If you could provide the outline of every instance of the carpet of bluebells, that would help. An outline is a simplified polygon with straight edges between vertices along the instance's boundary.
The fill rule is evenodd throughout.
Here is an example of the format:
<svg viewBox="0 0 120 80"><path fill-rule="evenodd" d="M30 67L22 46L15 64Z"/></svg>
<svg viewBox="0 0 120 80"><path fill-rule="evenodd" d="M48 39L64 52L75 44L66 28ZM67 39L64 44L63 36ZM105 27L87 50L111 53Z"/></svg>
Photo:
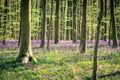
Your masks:
<svg viewBox="0 0 120 80"><path fill-rule="evenodd" d="M0 41L0 80L90 80L92 79L93 61L94 47L95 41L93 40L88 40L87 43L87 51L85 54L81 54L79 51L79 46L80 42L78 40L75 44L70 41L63 41L63 40L58 44L54 44L54 41L51 40L50 43L50 48L49 52L46 48L46 45L44 49L39 47L40 45L40 40L32 40L32 51L35 57L37 58L38 62L38 63L31 62L27 64L24 65L17 62L16 59L19 53L18 41L12 41L8 40L6 45L2 45L2 41ZM102 40L101 39L99 43L98 54L98 68L97 72L98 76L98 80L120 80L120 49L118 48L112 48L112 46L109 46L107 41ZM120 45L120 39L118 42L119 42ZM112 45L112 40L111 43Z"/></svg>

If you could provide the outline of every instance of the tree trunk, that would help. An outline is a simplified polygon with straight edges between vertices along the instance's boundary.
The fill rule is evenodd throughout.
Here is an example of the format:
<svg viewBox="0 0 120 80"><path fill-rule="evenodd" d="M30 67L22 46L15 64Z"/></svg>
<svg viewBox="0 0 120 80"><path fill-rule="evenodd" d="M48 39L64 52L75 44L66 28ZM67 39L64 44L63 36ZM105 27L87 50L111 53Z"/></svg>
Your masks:
<svg viewBox="0 0 120 80"><path fill-rule="evenodd" d="M93 80L97 80L97 55L98 51L99 39L100 30L102 18L103 16L103 8L104 10L103 5L103 0L100 0L100 11L98 17L97 29L96 36L95 46L94 51L93 64Z"/></svg>
<svg viewBox="0 0 120 80"><path fill-rule="evenodd" d="M76 11L77 7L76 9L77 4L77 0L73 0L73 28L72 33L73 43L76 43L77 39L76 36L77 38L76 31L77 31L76 28Z"/></svg>
<svg viewBox="0 0 120 80"><path fill-rule="evenodd" d="M49 23L50 21L48 29L48 35L47 46L47 50L50 50L50 42L49 44L50 40L51 33L52 25L52 21L53 9L53 0L51 0L51 8L50 15L50 19Z"/></svg>
<svg viewBox="0 0 120 80"><path fill-rule="evenodd" d="M112 35L113 45L111 46L115 47L118 47L117 36L117 29L115 24L115 20L114 7L114 0L110 0L110 4L111 8L110 6L111 17L112 27Z"/></svg>
<svg viewBox="0 0 120 80"><path fill-rule="evenodd" d="M110 18L110 22L109 31L109 35L108 44L110 47L111 43L111 33L112 25L111 20Z"/></svg>
<svg viewBox="0 0 120 80"><path fill-rule="evenodd" d="M42 8L43 6L42 11L43 15L42 19L43 17L42 21L42 25L44 26L42 26L41 39L41 43L40 47L43 48L44 48L45 42L45 35L46 31L45 33L46 27L46 22L45 24L46 20L46 0L42 0Z"/></svg>
<svg viewBox="0 0 120 80"><path fill-rule="evenodd" d="M86 12L87 4L87 0L83 0L83 13L82 18L83 16L82 21L82 26L81 31L81 35L80 39L81 37L80 42L80 48L79 46L80 53L85 53L86 51L86 39L87 35L86 30L87 32L86 25Z"/></svg>
<svg viewBox="0 0 120 80"><path fill-rule="evenodd" d="M104 26L104 39L106 42L107 34L107 23L105 21ZM105 12L104 15L106 19L107 16L107 0L105 0Z"/></svg>
<svg viewBox="0 0 120 80"><path fill-rule="evenodd" d="M56 14L55 21L55 39L54 43L56 44L59 43L59 0L56 0L56 11L55 16Z"/></svg>
<svg viewBox="0 0 120 80"><path fill-rule="evenodd" d="M68 0L65 0L65 9L64 16L65 14L64 23L64 40L66 40L67 32L67 28L66 30L67 26L67 16L68 12L67 14L68 10Z"/></svg>
<svg viewBox="0 0 120 80"><path fill-rule="evenodd" d="M81 30L80 26L81 28L80 24L81 26L81 13L82 13L81 9L82 9L81 5L81 1L79 0L78 9L78 13L77 11L78 17L77 24L78 22L77 27L78 28L77 31L78 33L77 34L78 38L76 39L80 39L80 34Z"/></svg>
<svg viewBox="0 0 120 80"><path fill-rule="evenodd" d="M20 51L18 57L18 61L22 62L24 64L29 62L30 60L34 60L36 63L37 61L34 57L32 53L31 46L31 23L30 25L31 21L31 0L21 0L21 11L20 16L21 20L20 24L21 22L21 33L20 42L21 40L20 45Z"/></svg>

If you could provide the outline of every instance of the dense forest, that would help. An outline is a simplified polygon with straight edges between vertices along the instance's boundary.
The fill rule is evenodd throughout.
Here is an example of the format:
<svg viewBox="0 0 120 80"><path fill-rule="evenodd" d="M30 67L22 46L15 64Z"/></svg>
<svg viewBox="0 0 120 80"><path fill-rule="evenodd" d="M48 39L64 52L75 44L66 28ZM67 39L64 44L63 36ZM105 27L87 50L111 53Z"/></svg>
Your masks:
<svg viewBox="0 0 120 80"><path fill-rule="evenodd" d="M120 42L120 0L0 0L0 80L119 80L120 78L120 48L119 50Z"/></svg>

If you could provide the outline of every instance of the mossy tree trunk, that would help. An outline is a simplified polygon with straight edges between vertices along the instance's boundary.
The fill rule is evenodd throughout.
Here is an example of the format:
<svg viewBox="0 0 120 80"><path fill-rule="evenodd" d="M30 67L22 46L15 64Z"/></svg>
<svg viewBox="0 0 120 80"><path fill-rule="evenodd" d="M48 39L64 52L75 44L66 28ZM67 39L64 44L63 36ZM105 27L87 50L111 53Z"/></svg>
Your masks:
<svg viewBox="0 0 120 80"><path fill-rule="evenodd" d="M36 63L37 61L34 57L32 53L31 44L31 0L21 0L21 11L20 15L21 23L20 21L21 25L21 33L20 42L21 40L20 45L20 51L18 57L18 61L22 62L23 64L27 63L31 60L34 60Z"/></svg>
<svg viewBox="0 0 120 80"><path fill-rule="evenodd" d="M98 49L99 41L100 31L101 23L103 15L103 8L104 10L103 5L103 0L100 0L100 11L98 15L98 19L97 28L96 34L95 45L94 51L93 64L93 80L97 80L97 59Z"/></svg>
<svg viewBox="0 0 120 80"><path fill-rule="evenodd" d="M83 0L83 9L82 22L81 32L80 41L80 48L79 46L80 53L85 53L86 51L86 39L87 35L86 30L87 32L86 23L86 14L87 4L87 0Z"/></svg>

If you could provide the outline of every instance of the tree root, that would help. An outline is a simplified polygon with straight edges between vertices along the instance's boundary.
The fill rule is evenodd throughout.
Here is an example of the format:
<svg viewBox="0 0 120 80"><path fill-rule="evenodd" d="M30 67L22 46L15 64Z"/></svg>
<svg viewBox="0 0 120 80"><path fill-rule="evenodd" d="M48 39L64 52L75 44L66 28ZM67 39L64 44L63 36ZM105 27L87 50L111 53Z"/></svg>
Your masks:
<svg viewBox="0 0 120 80"><path fill-rule="evenodd" d="M21 56L23 57L18 57L18 59L17 60L23 64L26 64L30 61L34 61L36 64L38 62L36 58L34 56L28 57L30 56L23 56L25 57Z"/></svg>

